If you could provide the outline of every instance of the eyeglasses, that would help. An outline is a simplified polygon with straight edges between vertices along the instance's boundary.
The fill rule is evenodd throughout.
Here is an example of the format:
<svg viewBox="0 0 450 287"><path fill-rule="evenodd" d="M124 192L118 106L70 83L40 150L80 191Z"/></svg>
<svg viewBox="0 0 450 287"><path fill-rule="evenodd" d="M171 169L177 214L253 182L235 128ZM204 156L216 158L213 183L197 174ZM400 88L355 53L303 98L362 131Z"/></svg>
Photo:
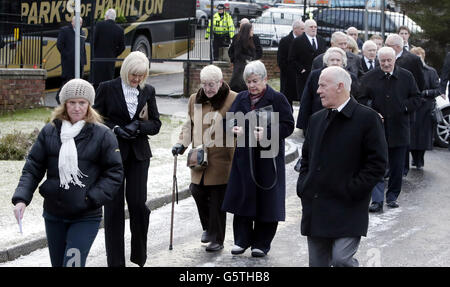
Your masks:
<svg viewBox="0 0 450 287"><path fill-rule="evenodd" d="M216 87L219 82L217 81L212 81L214 82L201 83L201 86L204 88L212 88Z"/></svg>

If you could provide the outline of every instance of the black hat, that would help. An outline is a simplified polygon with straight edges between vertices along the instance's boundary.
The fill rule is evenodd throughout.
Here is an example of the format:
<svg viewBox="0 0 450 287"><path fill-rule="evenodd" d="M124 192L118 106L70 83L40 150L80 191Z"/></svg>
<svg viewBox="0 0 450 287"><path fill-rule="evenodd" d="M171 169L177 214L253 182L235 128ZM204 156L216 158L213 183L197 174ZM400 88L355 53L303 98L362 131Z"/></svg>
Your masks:
<svg viewBox="0 0 450 287"><path fill-rule="evenodd" d="M222 4L218 4L217 7L218 10L223 10L224 9L224 5Z"/></svg>

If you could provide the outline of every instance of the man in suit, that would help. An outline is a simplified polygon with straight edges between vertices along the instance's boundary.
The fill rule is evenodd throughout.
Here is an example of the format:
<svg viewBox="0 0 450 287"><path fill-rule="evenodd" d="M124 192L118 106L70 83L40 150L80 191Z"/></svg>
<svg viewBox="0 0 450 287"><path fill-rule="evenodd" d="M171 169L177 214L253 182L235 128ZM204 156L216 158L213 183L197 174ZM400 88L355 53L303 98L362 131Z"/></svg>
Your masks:
<svg viewBox="0 0 450 287"><path fill-rule="evenodd" d="M303 21L299 20L295 20L292 25L292 31L286 36L281 39L279 43L277 54L277 63L280 69L280 92L285 95L292 108L293 100L297 100L296 83L295 70L292 70L292 66L288 63L289 51L291 46L294 39L300 36L304 33L305 26Z"/></svg>
<svg viewBox="0 0 450 287"><path fill-rule="evenodd" d="M76 16L72 17L71 26L65 26L60 29L57 40L57 48L60 53L61 59L62 75L61 73L62 83L61 88L67 82L75 77L75 17ZM85 40L86 39L84 31L80 29L80 77L84 76L83 75L83 68L86 63L86 59ZM59 105L59 90L56 97L56 99ZM80 27L82 26L83 21L80 16Z"/></svg>
<svg viewBox="0 0 450 287"><path fill-rule="evenodd" d="M330 42L331 47L336 47L340 48L346 52L347 61L346 70L352 73L358 77L362 72L360 71L361 67L361 57L352 53L347 50L348 43L347 39L347 35L342 32L338 31L332 34ZM312 70L318 69L324 67L325 65L323 61L324 54L322 54L313 59Z"/></svg>
<svg viewBox="0 0 450 287"><path fill-rule="evenodd" d="M365 104L371 107L381 115L384 120L385 135L388 145L389 170L390 174L386 196L386 203L388 207L395 208L399 206L397 202L398 197L401 191L405 157L410 141L410 114L414 112L421 104L420 92L411 73L396 64L396 55L394 49L387 47L383 47L378 52L378 58L381 66L366 73L361 79L361 93L360 102ZM384 193L384 188L374 189L372 196L372 202L371 209L376 209L383 205Z"/></svg>
<svg viewBox="0 0 450 287"><path fill-rule="evenodd" d="M396 53L396 65L410 71L413 75L420 93L424 89L425 81L425 77L423 71L423 63L419 57L409 52L403 48L404 42L403 38L396 34L392 34L387 37L385 42L385 46L393 48ZM405 160L404 177L408 174L410 162L409 151L409 147L406 152ZM412 124L415 119L415 115L411 113L410 120Z"/></svg>
<svg viewBox="0 0 450 287"><path fill-rule="evenodd" d="M322 71L319 80L319 92L322 104L326 109L321 110L311 116L309 129L302 148L301 168L297 184L297 194L301 199L302 205L301 234L307 236L309 257L309 267L345 267L358 266L358 261L353 257L358 249L361 236L366 236L368 228L368 215L367 210L369 203L371 190L378 180L382 179L387 161L387 146L384 136L381 118L375 111L356 102L350 95L351 77L342 67L328 67Z"/></svg>
<svg viewBox="0 0 450 287"><path fill-rule="evenodd" d="M410 30L407 26L400 26L398 29L398 33L401 37L403 40L403 49L409 52L409 51L414 47L409 44Z"/></svg>
<svg viewBox="0 0 450 287"><path fill-rule="evenodd" d="M363 44L362 49L362 53L363 55L361 63L361 70L363 74L364 74L373 69L379 66L379 62L376 58L378 48L377 47L376 43L370 40L368 40Z"/></svg>
<svg viewBox="0 0 450 287"><path fill-rule="evenodd" d="M95 59L104 58L116 58L125 50L124 37L124 32L123 28L115 23L116 14L115 10L111 8L106 11L105 16L105 20L97 23L94 32L94 55ZM93 76L92 80L95 90L101 82L111 80L114 78L115 62L95 62L93 66L94 68L92 75Z"/></svg>
<svg viewBox="0 0 450 287"><path fill-rule="evenodd" d="M296 82L297 96L296 100L300 100L307 79L311 71L313 59L319 55L325 52L326 46L325 42L322 37L317 35L317 25L315 21L311 19L305 20L305 33L294 39L290 48L288 59L289 65L292 65L292 70L295 70L296 74Z"/></svg>

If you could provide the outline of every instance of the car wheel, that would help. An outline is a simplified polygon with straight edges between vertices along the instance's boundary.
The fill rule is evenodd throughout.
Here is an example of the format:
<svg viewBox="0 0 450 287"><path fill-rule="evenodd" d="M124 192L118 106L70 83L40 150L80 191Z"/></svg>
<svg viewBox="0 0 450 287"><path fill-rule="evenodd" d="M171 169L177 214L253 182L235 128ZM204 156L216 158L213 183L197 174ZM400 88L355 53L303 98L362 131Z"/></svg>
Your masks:
<svg viewBox="0 0 450 287"><path fill-rule="evenodd" d="M435 145L440 147L444 147L445 148L449 146L450 130L450 107L442 110L443 117L443 121L437 124L436 126L435 141Z"/></svg>
<svg viewBox="0 0 450 287"><path fill-rule="evenodd" d="M132 46L132 51L139 51L145 54L149 60L149 66L151 65L152 51L152 47L148 39L145 35L139 35L135 40Z"/></svg>
<svg viewBox="0 0 450 287"><path fill-rule="evenodd" d="M199 26L200 28L204 28L206 27L207 19L205 17L201 17L199 21Z"/></svg>

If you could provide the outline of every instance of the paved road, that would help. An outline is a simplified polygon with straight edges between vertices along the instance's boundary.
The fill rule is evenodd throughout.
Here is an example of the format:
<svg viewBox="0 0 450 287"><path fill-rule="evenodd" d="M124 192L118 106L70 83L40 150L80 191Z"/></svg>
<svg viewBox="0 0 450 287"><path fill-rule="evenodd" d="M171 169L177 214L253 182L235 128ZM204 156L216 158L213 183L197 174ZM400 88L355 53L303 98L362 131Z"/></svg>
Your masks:
<svg viewBox="0 0 450 287"><path fill-rule="evenodd" d="M404 182L404 188L399 199L400 209L387 209L381 214L371 214L368 236L362 240L357 256L361 266L450 266L450 227L448 223L450 218L450 195L449 191L450 181L449 173L450 151L443 149L436 149L425 154L426 167L423 171L412 169ZM150 217L150 225L148 245L148 260L146 266L199 266L212 267L221 266L244 267L303 267L308 265L306 238L300 235L301 203L294 192L298 174L293 170L294 161L286 166L287 189L286 208L287 217L285 222L280 223L272 248L267 257L260 259L252 258L249 251L239 256L230 255L230 251L233 244L232 223L232 215L228 214L225 247L221 252L208 254L204 249L206 245L200 243L201 230L195 203L191 197L181 201L175 208L175 222L173 250L168 251L171 206L168 205L153 211ZM42 249L14 261L5 263L0 266L50 266L47 249ZM88 260L87 266L106 266L103 231L99 231ZM295 135L300 145L301 139L297 129ZM127 243L131 237L128 229L126 229ZM128 261L126 266L136 266ZM126 250L129 258L129 243Z"/></svg>

